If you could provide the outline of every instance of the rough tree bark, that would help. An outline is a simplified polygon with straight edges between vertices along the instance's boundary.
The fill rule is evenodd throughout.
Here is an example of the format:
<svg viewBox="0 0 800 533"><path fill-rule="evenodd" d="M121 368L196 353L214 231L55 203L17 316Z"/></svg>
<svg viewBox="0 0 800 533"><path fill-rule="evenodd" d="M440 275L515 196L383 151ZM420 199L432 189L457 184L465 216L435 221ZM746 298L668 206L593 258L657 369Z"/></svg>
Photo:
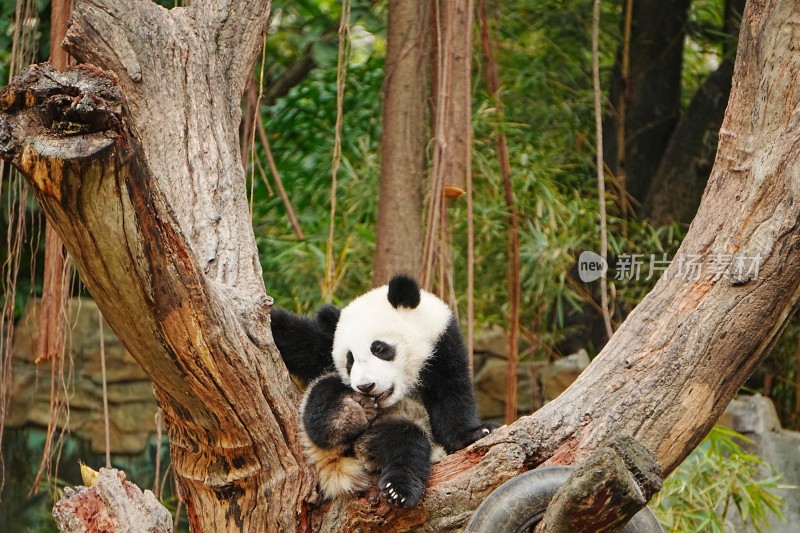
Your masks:
<svg viewBox="0 0 800 533"><path fill-rule="evenodd" d="M270 340L268 306L248 211L237 137L240 118L239 102L267 24L269 1L196 1L191 7L166 10L149 1L88 0L78 3L65 41L71 55L114 72L127 99L123 105L118 90L91 69L77 70L64 79L54 72L41 71L30 83L42 90L29 104L47 100L48 112L40 116L32 108L18 107L26 97L12 89L3 107L9 112L19 111L24 123L4 122L4 146L30 180L41 206L73 255L79 274L114 330L153 380L155 393L169 427L173 465L193 529L207 531L243 530L258 531L295 528L303 507L277 503L307 499L314 489L314 477L298 449L295 419L299 396Z"/></svg>
<svg viewBox="0 0 800 533"><path fill-rule="evenodd" d="M391 530L420 526L422 531L446 531L462 527L481 500L502 482L541 464L576 464L614 435L630 435L656 454L665 474L671 472L701 439L777 337L800 300L800 162L796 159L800 142L800 49L800 6L793 0L751 0L745 13L731 99L722 129L716 162L702 205L678 255L694 262L674 263L577 382L553 403L436 464L423 506L397 511L371 493L347 503L320 504L314 492L314 475L298 452L295 417L298 394L273 347L268 328L267 305L246 206L243 173L237 148L238 102L266 20L268 2L196 1L191 8L166 10L144 1L89 0L79 3L68 37L71 53L116 72L119 88L92 66L63 75L37 67L3 93L0 103L0 153L24 172L48 218L61 235L83 279L114 330L151 377L169 428L173 463L194 530L204 531ZM734 264L729 276L709 276L717 260L735 255L761 258L758 274ZM700 276L678 275L692 263L705 267Z"/></svg>

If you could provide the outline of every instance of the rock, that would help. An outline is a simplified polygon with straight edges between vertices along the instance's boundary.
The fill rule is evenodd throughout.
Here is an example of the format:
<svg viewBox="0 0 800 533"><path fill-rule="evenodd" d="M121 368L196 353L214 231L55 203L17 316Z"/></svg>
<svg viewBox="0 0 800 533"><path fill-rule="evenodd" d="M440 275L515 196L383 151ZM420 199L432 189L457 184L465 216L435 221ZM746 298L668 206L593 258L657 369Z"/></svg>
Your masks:
<svg viewBox="0 0 800 533"><path fill-rule="evenodd" d="M475 390L481 418L492 421L503 421L505 414L507 374L507 361L503 359L488 359L475 377ZM538 363L523 362L518 365L517 372L517 396L518 414L523 415L531 414L535 409L541 407L540 393L541 389L535 377L542 364ZM533 402L536 396L537 401Z"/></svg>
<svg viewBox="0 0 800 533"><path fill-rule="evenodd" d="M730 427L743 434L760 434L781 430L781 424L774 405L770 399L760 395L746 396L742 395L733 399L727 408L721 420L726 426Z"/></svg>
<svg viewBox="0 0 800 533"><path fill-rule="evenodd" d="M545 402L552 401L557 397L573 383L584 369L589 365L590 361L586 350L582 349L577 352L555 361L545 367L542 373L542 380Z"/></svg>
<svg viewBox="0 0 800 533"><path fill-rule="evenodd" d="M507 379L507 336L502 328L494 326L477 334L475 340L475 389L481 418L492 421L504 421L505 413L505 395ZM553 400L566 389L589 364L589 358L585 350L580 351L551 363L523 360L518 363L517 374L517 394L518 416L530 414L549 401Z"/></svg>

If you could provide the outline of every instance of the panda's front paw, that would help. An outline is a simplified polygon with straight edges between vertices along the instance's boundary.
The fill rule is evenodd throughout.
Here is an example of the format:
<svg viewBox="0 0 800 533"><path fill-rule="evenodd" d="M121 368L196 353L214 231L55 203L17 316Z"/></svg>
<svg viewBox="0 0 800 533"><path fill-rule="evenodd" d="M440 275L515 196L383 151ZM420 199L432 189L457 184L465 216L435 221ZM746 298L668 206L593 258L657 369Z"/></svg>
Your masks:
<svg viewBox="0 0 800 533"><path fill-rule="evenodd" d="M375 397L359 393L354 392L349 396L362 407L364 415L368 423L372 422L377 417L379 410L378 400Z"/></svg>
<svg viewBox="0 0 800 533"><path fill-rule="evenodd" d="M422 499L425 488L425 480L410 473L398 471L389 471L384 473L381 477L378 485L386 499L396 506L410 508L416 507Z"/></svg>
<svg viewBox="0 0 800 533"><path fill-rule="evenodd" d="M356 393L344 396L341 402L340 407L334 416L332 416L329 422L329 430L334 433L342 437L342 440L349 440L357 437L367 429L372 421L377 415L378 408L375 399Z"/></svg>
<svg viewBox="0 0 800 533"><path fill-rule="evenodd" d="M494 423L484 423L477 427L468 430L462 433L457 440L456 445L456 449L461 449L466 447L489 434L501 425Z"/></svg>

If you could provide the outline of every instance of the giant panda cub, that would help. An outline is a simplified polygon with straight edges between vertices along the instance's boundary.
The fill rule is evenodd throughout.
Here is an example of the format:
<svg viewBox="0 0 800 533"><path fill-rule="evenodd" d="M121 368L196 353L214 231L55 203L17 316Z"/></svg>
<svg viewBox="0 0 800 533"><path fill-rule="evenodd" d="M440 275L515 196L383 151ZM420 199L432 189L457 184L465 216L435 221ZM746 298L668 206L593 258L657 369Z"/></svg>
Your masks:
<svg viewBox="0 0 800 533"><path fill-rule="evenodd" d="M400 274L388 283L357 298L340 310L331 305L322 307L313 318L300 316L276 307L271 314L273 336L289 371L309 384L301 404L303 438L307 455L318 471L322 493L329 498L350 495L367 487L370 473L380 473L378 485L385 497L396 506L415 507L421 499L429 476L432 453L439 446L450 453L466 446L489 433L496 426L479 421L468 364L467 352L455 317L443 301L420 288L414 279Z"/></svg>

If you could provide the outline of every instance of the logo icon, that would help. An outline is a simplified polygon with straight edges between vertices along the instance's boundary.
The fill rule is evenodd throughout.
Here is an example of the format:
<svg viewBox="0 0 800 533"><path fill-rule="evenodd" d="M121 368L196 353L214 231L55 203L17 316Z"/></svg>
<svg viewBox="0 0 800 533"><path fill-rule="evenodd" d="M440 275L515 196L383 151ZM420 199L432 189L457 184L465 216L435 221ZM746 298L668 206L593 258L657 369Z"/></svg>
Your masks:
<svg viewBox="0 0 800 533"><path fill-rule="evenodd" d="M608 264L602 257L595 253L590 251L583 251L579 257L578 262L578 273L580 280L587 283L595 281L605 275L608 270Z"/></svg>

